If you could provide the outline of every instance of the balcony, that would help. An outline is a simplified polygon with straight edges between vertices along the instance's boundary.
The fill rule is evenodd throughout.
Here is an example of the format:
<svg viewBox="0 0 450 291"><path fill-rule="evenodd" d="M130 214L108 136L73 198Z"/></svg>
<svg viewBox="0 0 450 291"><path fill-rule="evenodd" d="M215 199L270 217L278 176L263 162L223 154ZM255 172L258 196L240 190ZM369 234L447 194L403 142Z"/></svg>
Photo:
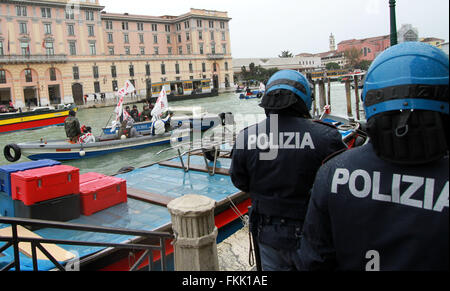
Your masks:
<svg viewBox="0 0 450 291"><path fill-rule="evenodd" d="M34 54L32 55L0 55L0 64L20 64L43 63L66 63L67 61L67 55L63 54L55 55L40 55Z"/></svg>
<svg viewBox="0 0 450 291"><path fill-rule="evenodd" d="M207 54L208 61L209 60L220 60L224 59L224 54Z"/></svg>

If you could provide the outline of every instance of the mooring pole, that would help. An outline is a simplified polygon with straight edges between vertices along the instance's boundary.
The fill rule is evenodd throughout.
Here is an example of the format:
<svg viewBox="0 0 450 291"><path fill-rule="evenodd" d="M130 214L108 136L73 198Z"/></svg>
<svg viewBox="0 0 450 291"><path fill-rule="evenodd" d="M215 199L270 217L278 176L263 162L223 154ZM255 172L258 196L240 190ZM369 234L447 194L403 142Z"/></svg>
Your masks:
<svg viewBox="0 0 450 291"><path fill-rule="evenodd" d="M359 97L359 87L358 76L355 75L354 77L355 81L355 91L356 109L356 114L357 120L360 120L360 111L359 102L360 104Z"/></svg>
<svg viewBox="0 0 450 291"><path fill-rule="evenodd" d="M319 81L319 103L320 109L319 107L319 112L323 112L322 111L327 104L326 103L326 99L325 84L323 79L322 79L320 80Z"/></svg>
<svg viewBox="0 0 450 291"><path fill-rule="evenodd" d="M349 118L353 118L352 110L351 97L351 84L350 77L345 83L346 94L347 106L348 116Z"/></svg>
<svg viewBox="0 0 450 291"><path fill-rule="evenodd" d="M398 44L397 28L396 21L396 1L394 0L389 0L390 8L390 18L391 34L390 36L391 46L394 46Z"/></svg>
<svg viewBox="0 0 450 291"><path fill-rule="evenodd" d="M328 80L328 93L327 91L328 95L327 93L328 97L327 95L328 99L328 105L332 106L331 105L331 82L329 77Z"/></svg>
<svg viewBox="0 0 450 291"><path fill-rule="evenodd" d="M313 89L313 96L315 97L313 101L313 117L315 117L317 113L317 105L316 101L317 97L316 92L316 82L314 81L312 81Z"/></svg>

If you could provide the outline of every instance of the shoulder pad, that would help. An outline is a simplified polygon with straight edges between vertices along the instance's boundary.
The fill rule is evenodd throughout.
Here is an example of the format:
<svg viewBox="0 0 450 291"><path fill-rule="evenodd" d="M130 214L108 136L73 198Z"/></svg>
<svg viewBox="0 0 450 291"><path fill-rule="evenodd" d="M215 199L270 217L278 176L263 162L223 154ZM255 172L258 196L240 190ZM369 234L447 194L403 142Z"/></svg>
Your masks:
<svg viewBox="0 0 450 291"><path fill-rule="evenodd" d="M325 122L320 120L313 120L313 122L319 124L327 126L334 129L339 129L336 126L330 123Z"/></svg>

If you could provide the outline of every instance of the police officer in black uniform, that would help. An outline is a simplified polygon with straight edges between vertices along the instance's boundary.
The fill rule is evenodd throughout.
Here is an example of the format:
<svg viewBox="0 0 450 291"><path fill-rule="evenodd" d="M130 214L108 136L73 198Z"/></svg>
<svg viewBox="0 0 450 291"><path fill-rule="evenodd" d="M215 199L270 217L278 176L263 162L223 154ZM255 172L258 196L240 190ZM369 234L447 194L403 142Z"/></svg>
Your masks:
<svg viewBox="0 0 450 291"><path fill-rule="evenodd" d="M368 132L372 142L364 146L344 153L325 164L318 173L305 223L299 256L303 270L449 270L449 175L448 140L449 94L448 90L449 72L449 59L442 51L429 45L415 42L410 42L393 46L377 57L367 74L363 95L365 109L368 121Z"/></svg>
<svg viewBox="0 0 450 291"><path fill-rule="evenodd" d="M267 84L266 93L260 105L266 110L267 119L242 131L237 138L232 154L231 177L235 186L245 192L250 193L252 200L252 207L250 217L252 230L259 246L263 271L289 271L298 269L298 261L295 255L299 245L299 240L310 195L310 191L317 171L322 164L322 161L335 152L346 149L341 136L336 128L326 125L313 122L310 115L312 100L310 85L306 78L296 71L286 70L274 74Z"/></svg>

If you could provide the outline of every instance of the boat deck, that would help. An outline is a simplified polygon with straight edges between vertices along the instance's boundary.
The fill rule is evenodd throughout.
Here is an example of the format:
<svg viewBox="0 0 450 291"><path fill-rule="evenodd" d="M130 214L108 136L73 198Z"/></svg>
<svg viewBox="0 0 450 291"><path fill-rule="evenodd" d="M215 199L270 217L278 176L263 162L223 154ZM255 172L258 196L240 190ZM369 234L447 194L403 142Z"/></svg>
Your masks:
<svg viewBox="0 0 450 291"><path fill-rule="evenodd" d="M214 176L210 176L205 169L204 157L192 155L190 159L191 170L187 172L177 167L181 165L178 157L171 160L129 172L117 176L127 181L129 199L128 203L115 206L88 217L82 216L78 219L68 222L77 224L118 228L147 231L160 231L170 225L171 217L165 205L173 199L188 194L204 195L218 202L218 206L226 204L230 197L235 197L244 194L234 187L227 173L231 163L230 159L220 158L217 163L218 173ZM44 238L96 242L126 243L138 238L119 235L91 233L69 230L40 229L34 232ZM71 246L58 245L62 248L75 254L81 259L106 249L97 247ZM13 248L11 247L0 255L0 268L13 260ZM31 258L21 252L20 257L22 270L33 270L33 265ZM54 269L54 265L49 261L38 260L39 270L49 270ZM220 228L225 222L218 222L216 216L216 224ZM187 165L187 157L183 157L186 165ZM0 229L7 226L0 225ZM197 170L203 167L203 171ZM172 165L164 165L168 163Z"/></svg>

